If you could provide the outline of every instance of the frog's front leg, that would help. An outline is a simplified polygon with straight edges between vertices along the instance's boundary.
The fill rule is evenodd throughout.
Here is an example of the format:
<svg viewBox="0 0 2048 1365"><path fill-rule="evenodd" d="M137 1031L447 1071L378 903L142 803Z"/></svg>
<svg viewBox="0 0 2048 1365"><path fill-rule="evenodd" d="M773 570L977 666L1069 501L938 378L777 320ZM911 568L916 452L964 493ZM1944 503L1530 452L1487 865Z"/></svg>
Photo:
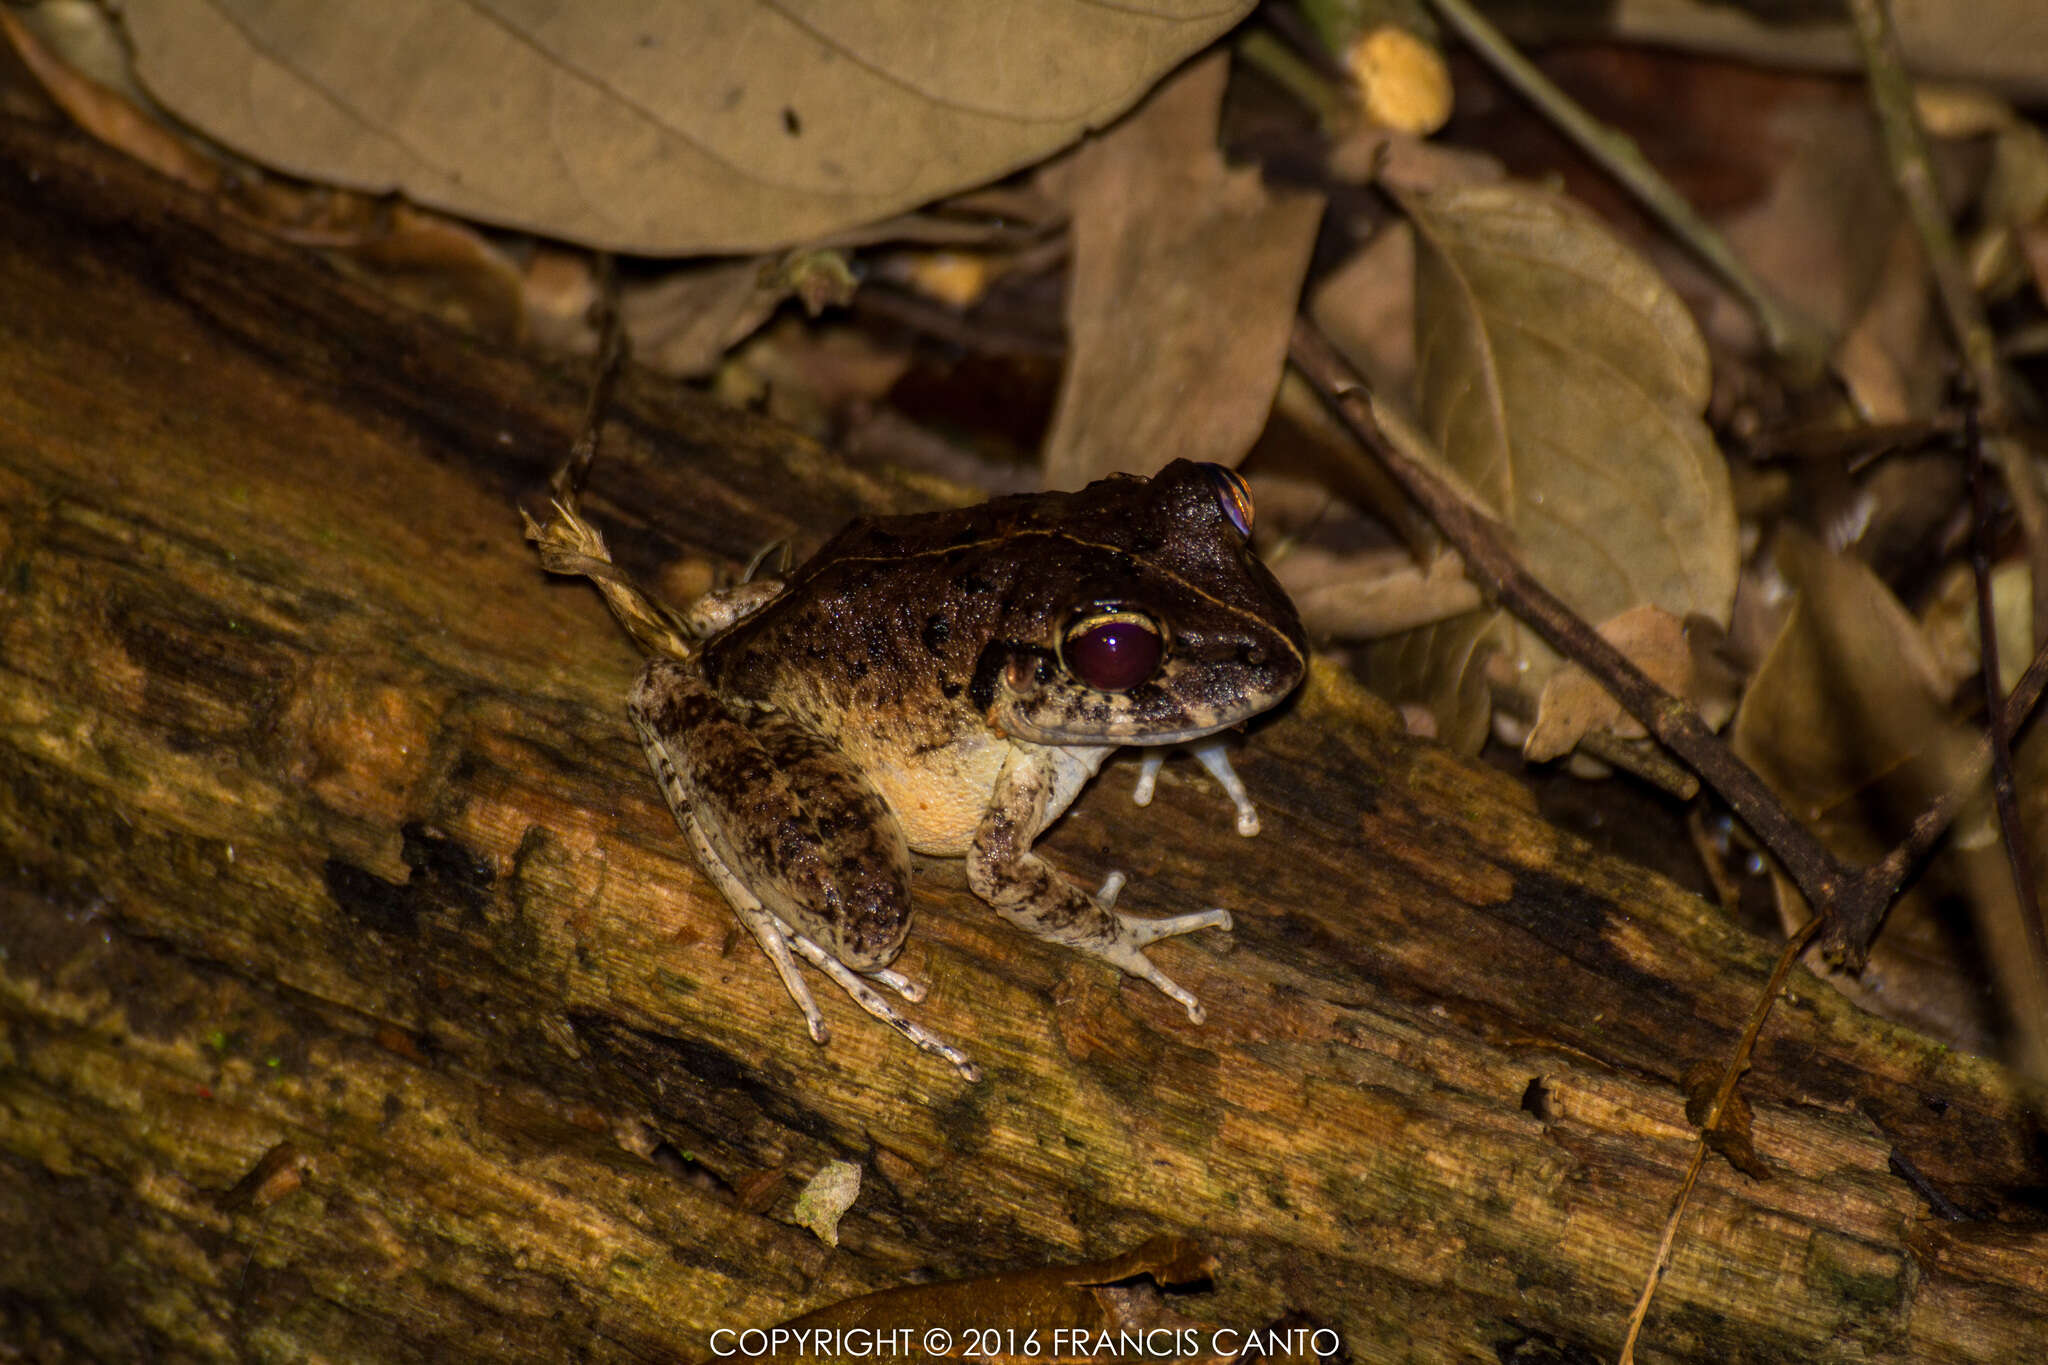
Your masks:
<svg viewBox="0 0 2048 1365"><path fill-rule="evenodd" d="M1260 831L1259 814L1245 786L1231 765L1227 741L1219 735L1181 747L1195 757L1219 784L1235 809L1237 834L1246 837L1256 836ZM1133 789L1133 803L1139 806L1148 806L1154 798L1157 776L1171 749L1150 748L1142 759L1139 778Z"/></svg>
<svg viewBox="0 0 2048 1365"><path fill-rule="evenodd" d="M709 690L693 663L659 657L650 663L629 698L629 710L669 805L704 869L767 954L817 1042L826 1042L825 1024L793 960L791 948L823 970L867 1011L973 1078L979 1073L962 1051L905 1017L867 982L878 981L914 1002L923 989L888 968L910 928L908 852L896 821L872 786L824 740L774 712L742 718Z"/></svg>
<svg viewBox="0 0 2048 1365"><path fill-rule="evenodd" d="M1123 879L1112 875L1099 896L1087 895L1030 848L1054 813L1049 809L1055 785L1052 766L1020 746L1006 759L967 855L969 888L1006 918L1037 937L1097 956L1131 975L1142 978L1185 1007L1191 1022L1200 1023L1206 1017L1198 999L1159 970L1144 954L1143 947L1158 940L1204 928L1230 929L1233 920L1227 910L1215 909L1161 918L1134 917L1115 911L1112 903Z"/></svg>

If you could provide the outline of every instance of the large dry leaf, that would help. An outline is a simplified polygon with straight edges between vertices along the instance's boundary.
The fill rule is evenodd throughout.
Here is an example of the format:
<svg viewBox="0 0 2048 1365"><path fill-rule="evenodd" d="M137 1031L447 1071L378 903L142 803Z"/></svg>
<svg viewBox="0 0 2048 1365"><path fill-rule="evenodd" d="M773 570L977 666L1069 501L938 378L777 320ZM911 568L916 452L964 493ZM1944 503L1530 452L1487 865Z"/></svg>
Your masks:
<svg viewBox="0 0 2048 1365"><path fill-rule="evenodd" d="M1081 150L1071 171L1073 263L1067 310L1070 343L1060 395L1043 457L1048 487L1073 488L1111 471L1153 472L1179 457L1236 465L1263 429L1281 377L1288 339L1323 202L1318 193L1268 191L1256 167L1228 168L1215 142L1228 66L1219 53L1187 69L1157 91L1136 115Z"/></svg>
<svg viewBox="0 0 2048 1365"><path fill-rule="evenodd" d="M1585 210L1560 194L1526 184L1508 183L1403 197L1417 232L1417 398L1423 425L1450 468L1507 524L1523 562L1585 619L1600 623L1646 603L1680 618L1696 615L1727 624L1738 570L1737 527L1726 467L1702 419L1710 382L1706 351L1688 311L1657 274ZM1488 662L1475 630L1458 629L1373 665L1377 682L1404 700L1420 701L1437 712L1441 733L1474 745L1484 736L1469 710L1478 691L1467 672ZM1493 666L1531 696L1539 691L1559 660L1531 633L1505 617L1494 635L1506 653Z"/></svg>
<svg viewBox="0 0 2048 1365"><path fill-rule="evenodd" d="M1535 721L1523 743L1523 755L1529 762L1546 762L1571 751L1588 732L1604 731L1625 739L1644 739L1648 730L1628 714L1592 674L1573 661L1553 672L1538 696ZM1653 605L1644 604L1599 625L1599 634L1628 656L1660 687L1676 696L1692 699L1697 681L1694 652L1683 621Z"/></svg>
<svg viewBox="0 0 2048 1365"><path fill-rule="evenodd" d="M1752 679L1730 731L1733 747L1832 851L1854 865L1867 862L1887 849L1926 805L1972 775L1975 736L1948 714L1948 679L1920 627L1870 569L1853 558L1832 554L1805 535L1785 527L1776 548L1777 564L1799 597ZM1893 908L1863 976L1836 983L1864 1005L1975 1050L1989 1046L1992 1026L1975 961L1958 949L1932 895L1915 894ZM1963 822L1955 841L1969 845L1984 843L1986 823L1981 811Z"/></svg>
<svg viewBox="0 0 2048 1365"><path fill-rule="evenodd" d="M1785 626L1756 671L1730 734L1737 751L1772 786L1794 816L1811 822L1835 814L1865 793L1927 761L1935 770L1917 775L1897 815L1906 818L1949 786L1969 747L1969 736L1948 717L1946 676L1921 627L1869 568L1851 557L1835 555L1795 529L1783 528L1775 556L1783 574L1800 595ZM1878 829L1879 839L1889 839L1892 829Z"/></svg>
<svg viewBox="0 0 2048 1365"><path fill-rule="evenodd" d="M206 133L264 163L311 178L375 192L395 191L455 213L612 249L652 253L762 250L792 244L875 220L1032 163L1127 109L1164 72L1238 21L1250 0L1153 0L1122 6L1079 0L1000 0L933 6L908 0L711 0L570 5L538 0L132 0L122 7L140 78L165 106Z"/></svg>
<svg viewBox="0 0 2048 1365"><path fill-rule="evenodd" d="M1414 630L1441 621L1470 614L1482 601L1480 592L1465 574L1463 562L1454 551L1441 550L1425 564L1401 547L1339 554L1311 546L1295 546L1271 565L1312 636L1352 640L1370 639Z"/></svg>

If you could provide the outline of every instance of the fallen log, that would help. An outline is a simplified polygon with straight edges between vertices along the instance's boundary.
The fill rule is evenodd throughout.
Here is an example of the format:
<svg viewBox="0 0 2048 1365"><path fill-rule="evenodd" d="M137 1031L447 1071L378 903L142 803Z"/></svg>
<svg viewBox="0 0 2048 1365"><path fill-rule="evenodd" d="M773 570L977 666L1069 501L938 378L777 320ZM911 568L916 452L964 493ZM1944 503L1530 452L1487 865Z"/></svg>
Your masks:
<svg viewBox="0 0 2048 1365"><path fill-rule="evenodd" d="M1404 735L1390 712L1330 667L1248 740L1241 763L1266 829L1243 841L1207 779L1170 769L1154 808L1133 810L1114 766L1055 832L1051 856L1083 881L1123 868L1140 912L1230 905L1238 927L1156 950L1209 1008L1203 1027L1139 982L1011 931L970 897L958 864L919 863L919 921L901 967L931 986L918 1017L971 1049L988 1077L974 1085L821 991L834 1041L813 1046L763 959L688 858L621 710L639 661L586 586L548 580L520 536L515 499L535 497L571 440L588 377L466 338L379 301L310 254L270 243L184 193L71 137L0 123L0 1163L0 1336L33 1358L668 1359L869 1289L1111 1255L1165 1232L1199 1239L1217 1259L1211 1283L1175 1310L1240 1332L1295 1314L1336 1331L1352 1359L1611 1358L1691 1149L1681 1078L1729 1051L1774 951L1702 902L1545 824L1512 780ZM2038 1108L2008 1073L1860 1012L1803 974L1771 1020L1745 1085L1767 1181L1709 1163L1645 1336L1648 1359L1951 1361L2018 1358L2048 1342L2048 1244L2036 1217L2045 1171ZM585 506L629 568L653 582L695 582L783 535L807 551L849 516L963 496L912 477L858 471L773 424L634 378ZM793 1220L805 1181L832 1160L859 1165L865 1181L831 1248Z"/></svg>

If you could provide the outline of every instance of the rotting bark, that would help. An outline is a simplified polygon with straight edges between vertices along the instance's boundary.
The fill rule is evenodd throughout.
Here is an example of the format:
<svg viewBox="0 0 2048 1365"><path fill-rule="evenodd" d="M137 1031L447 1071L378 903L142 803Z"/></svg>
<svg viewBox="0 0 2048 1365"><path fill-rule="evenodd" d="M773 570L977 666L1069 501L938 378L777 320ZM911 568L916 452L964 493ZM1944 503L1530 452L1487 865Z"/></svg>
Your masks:
<svg viewBox="0 0 2048 1365"><path fill-rule="evenodd" d="M759 955L691 865L621 714L637 661L587 587L548 582L520 537L513 497L536 495L573 436L585 383L395 314L306 258L216 222L208 208L75 141L0 123L0 1102L0 1336L40 1358L658 1359L702 1350L710 1328L755 1325L907 1280L1105 1255L1167 1230L1199 1235L1220 1255L1214 1290L1175 1307L1241 1330L1295 1309L1339 1330L1353 1359L1491 1358L1520 1342L1612 1354L1691 1146L1680 1078L1728 1052L1772 952L1672 886L1548 828L1512 781L1403 736L1387 710L1329 670L1250 740L1241 763L1266 831L1242 842L1204 779L1170 773L1154 810L1129 809L1114 767L1057 831L1052 855L1083 880L1123 867L1136 910L1230 904L1236 933L1158 950L1210 1010L1206 1027L1096 963L1023 939L971 900L958 864L919 866L920 922L902 966L932 986L919 1017L971 1046L990 1079L972 1087L832 997L833 1044L815 1048ZM1746 1085L1768 1183L1710 1162L1644 1340L1643 1359L1953 1360L2024 1357L2048 1342L2048 1238L2034 1221L2047 1176L2038 1114L2007 1074L1860 1013L1801 975L1770 1022ZM806 550L856 510L912 508L943 490L854 473L797 437L629 382L586 504L623 563L651 577L695 554L730 563L784 533ZM833 1157L861 1163L867 1181L831 1250L788 1221L803 1179Z"/></svg>

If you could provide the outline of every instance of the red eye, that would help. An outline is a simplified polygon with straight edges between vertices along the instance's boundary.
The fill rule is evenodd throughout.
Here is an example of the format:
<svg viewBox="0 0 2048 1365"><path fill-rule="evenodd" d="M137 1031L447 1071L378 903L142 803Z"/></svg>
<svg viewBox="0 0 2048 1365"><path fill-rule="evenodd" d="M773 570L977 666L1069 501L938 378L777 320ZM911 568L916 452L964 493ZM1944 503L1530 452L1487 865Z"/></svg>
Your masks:
<svg viewBox="0 0 2048 1365"><path fill-rule="evenodd" d="M1253 500L1247 484L1235 471L1224 466L1212 463L1203 466L1215 485L1218 502L1238 531L1248 537L1253 524Z"/></svg>
<svg viewBox="0 0 2048 1365"><path fill-rule="evenodd" d="M1146 614L1126 609L1100 609L1075 621L1062 636L1060 655L1066 670L1088 687L1105 692L1124 692L1144 682L1154 674L1164 653L1164 640L1158 624Z"/></svg>

